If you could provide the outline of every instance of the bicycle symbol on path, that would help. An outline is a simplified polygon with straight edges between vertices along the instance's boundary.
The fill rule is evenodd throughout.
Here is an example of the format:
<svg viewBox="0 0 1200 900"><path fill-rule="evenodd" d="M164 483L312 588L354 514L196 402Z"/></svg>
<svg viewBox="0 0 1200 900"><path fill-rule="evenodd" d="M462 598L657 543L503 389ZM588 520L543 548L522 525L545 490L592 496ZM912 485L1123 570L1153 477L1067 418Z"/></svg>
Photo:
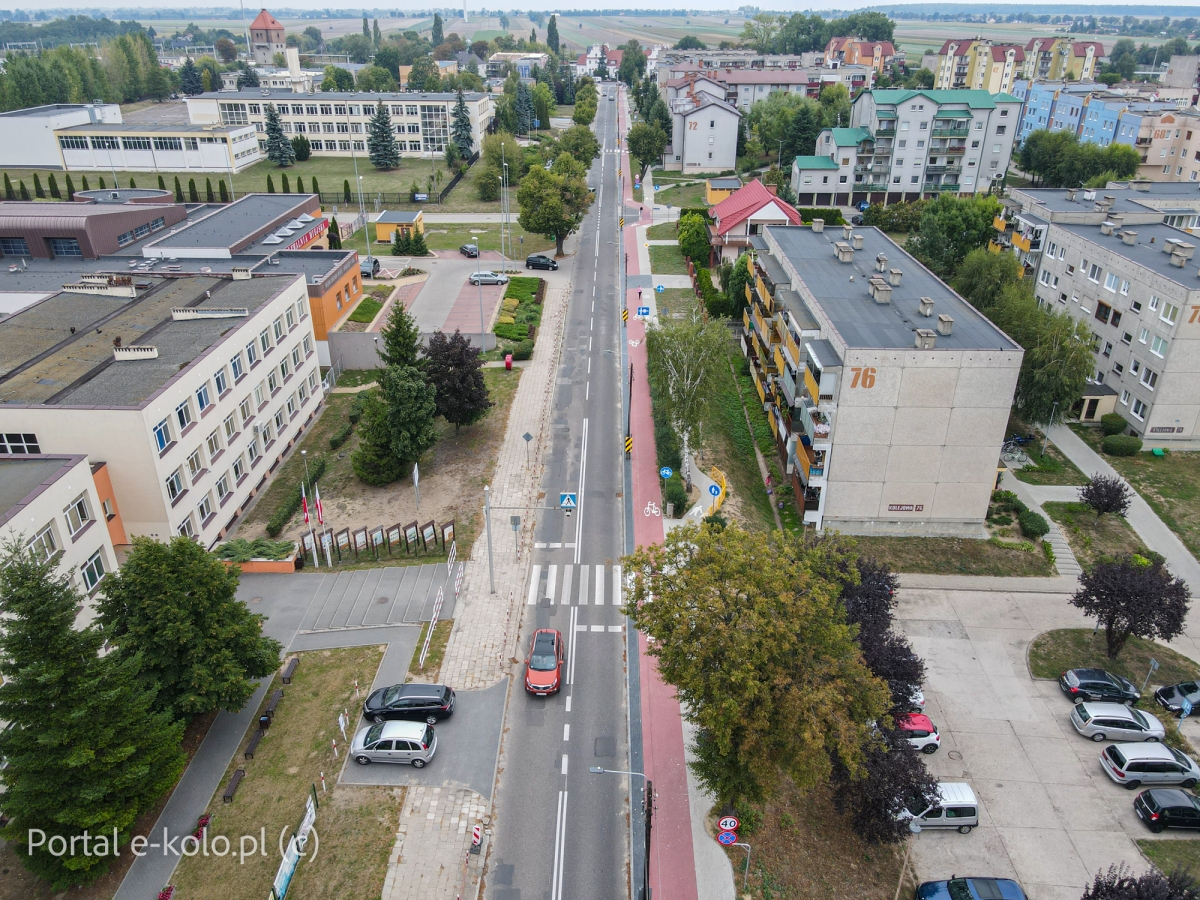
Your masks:
<svg viewBox="0 0 1200 900"><path fill-rule="evenodd" d="M661 514L660 508L653 501L649 501L643 512L645 516L660 516Z"/></svg>
<svg viewBox="0 0 1200 900"><path fill-rule="evenodd" d="M636 348L640 344L640 340L636 339L629 339L629 345Z"/></svg>

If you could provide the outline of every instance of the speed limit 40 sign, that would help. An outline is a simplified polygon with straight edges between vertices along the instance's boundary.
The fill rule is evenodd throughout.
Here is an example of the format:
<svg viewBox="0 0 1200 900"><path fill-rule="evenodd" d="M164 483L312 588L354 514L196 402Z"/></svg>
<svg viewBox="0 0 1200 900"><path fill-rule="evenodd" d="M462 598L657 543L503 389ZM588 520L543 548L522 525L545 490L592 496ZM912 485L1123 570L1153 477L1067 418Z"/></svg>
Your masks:
<svg viewBox="0 0 1200 900"><path fill-rule="evenodd" d="M718 826L721 831L728 831L733 832L737 830L740 824L740 820L736 817L732 816L727 816L720 819L718 823Z"/></svg>

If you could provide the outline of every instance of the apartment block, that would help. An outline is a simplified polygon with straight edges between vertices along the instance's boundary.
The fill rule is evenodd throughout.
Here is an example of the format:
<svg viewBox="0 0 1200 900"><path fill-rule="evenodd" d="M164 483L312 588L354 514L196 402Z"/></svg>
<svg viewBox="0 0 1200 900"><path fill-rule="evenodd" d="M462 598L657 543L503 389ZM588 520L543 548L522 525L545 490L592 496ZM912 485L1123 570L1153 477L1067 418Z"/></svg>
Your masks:
<svg viewBox="0 0 1200 900"><path fill-rule="evenodd" d="M836 67L809 67L793 69L774 68L708 69L699 70L692 65L684 65L667 73L672 77L660 78L660 91L668 105L673 97L693 89L703 89L747 113L755 102L766 99L773 93L793 93L816 99L824 87L831 84L843 84L852 96L874 85L875 70L869 66L857 65L840 65Z"/></svg>
<svg viewBox="0 0 1200 900"><path fill-rule="evenodd" d="M1020 76L1025 64L1025 49L1018 45L994 44L988 40L977 38L966 40L947 40L939 52L934 84L934 88L943 90L962 89L985 90L991 93L1007 93L1011 91L1014 80Z"/></svg>
<svg viewBox="0 0 1200 900"><path fill-rule="evenodd" d="M1149 123L1156 122L1160 115L1178 110L1180 100L1162 97L1156 89L1147 87L1111 89L1090 84L1017 80L1013 87L1013 94L1024 101L1018 138L1018 145L1036 130L1068 131L1077 135L1081 142L1108 146L1114 142L1137 146Z"/></svg>
<svg viewBox="0 0 1200 900"><path fill-rule="evenodd" d="M1163 113L1147 123L1137 139L1137 148L1142 154L1142 162L1138 169L1138 178L1154 181L1196 182L1200 177L1200 112L1194 108L1186 111Z"/></svg>
<svg viewBox="0 0 1200 900"><path fill-rule="evenodd" d="M824 60L826 65L840 64L868 66L881 74L897 61L897 52L891 41L868 41L855 37L832 37L826 46L824 53Z"/></svg>
<svg viewBox="0 0 1200 900"><path fill-rule="evenodd" d="M818 218L811 227L770 227L751 240L757 250L743 323L742 344L759 398L768 412L777 452L802 506L804 522L819 529L864 534L936 534L980 537L999 459L1023 350L883 233L874 228L826 227Z"/></svg>
<svg viewBox="0 0 1200 900"><path fill-rule="evenodd" d="M670 98L667 103L672 116L672 129L669 143L664 152L664 170L701 173L720 172L733 169L736 165L737 137L741 114L737 108L723 99L724 89L707 87L706 80L702 86L693 82L666 89Z"/></svg>
<svg viewBox="0 0 1200 900"><path fill-rule="evenodd" d="M1027 79L1089 81L1094 79L1105 53L1102 42L1093 41L1074 41L1067 37L1038 37L1030 40L1025 46L1025 64L1023 77Z"/></svg>
<svg viewBox="0 0 1200 900"><path fill-rule="evenodd" d="M366 153L367 127L379 103L388 105L399 153L405 158L440 158L451 136L457 93L380 93L326 92L310 95L297 94L287 90L263 88L213 92L186 98L190 123L197 125L253 126L258 136L260 149L265 153L266 145L265 123L267 106L274 105L280 114L283 131L288 136L303 135L308 138L314 154L340 156ZM478 150L494 119L493 97L486 93L465 93L465 99L471 121L473 150Z"/></svg>

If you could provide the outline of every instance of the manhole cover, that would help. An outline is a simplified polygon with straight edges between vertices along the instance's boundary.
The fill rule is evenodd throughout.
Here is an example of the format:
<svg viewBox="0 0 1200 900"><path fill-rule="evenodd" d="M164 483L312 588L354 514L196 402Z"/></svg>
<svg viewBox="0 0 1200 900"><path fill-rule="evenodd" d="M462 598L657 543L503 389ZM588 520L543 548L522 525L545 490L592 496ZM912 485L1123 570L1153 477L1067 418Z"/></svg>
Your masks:
<svg viewBox="0 0 1200 900"><path fill-rule="evenodd" d="M961 761L963 757L959 751L952 750L948 752L947 757L953 760Z"/></svg>
<svg viewBox="0 0 1200 900"><path fill-rule="evenodd" d="M262 597L256 596L251 599L250 602L252 604L258 604L262 602Z"/></svg>
<svg viewBox="0 0 1200 900"><path fill-rule="evenodd" d="M376 601L379 604L385 604L389 602L389 598L383 596L379 596Z"/></svg>

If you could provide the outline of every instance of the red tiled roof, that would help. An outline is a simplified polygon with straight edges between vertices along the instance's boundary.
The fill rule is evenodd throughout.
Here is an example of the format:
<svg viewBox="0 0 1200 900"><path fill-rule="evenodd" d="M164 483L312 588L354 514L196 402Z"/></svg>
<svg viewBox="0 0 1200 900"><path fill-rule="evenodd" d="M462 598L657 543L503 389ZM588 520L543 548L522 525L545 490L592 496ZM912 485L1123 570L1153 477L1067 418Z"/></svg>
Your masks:
<svg viewBox="0 0 1200 900"><path fill-rule="evenodd" d="M587 54L585 53L579 55L577 59L577 64L583 66L587 66Z"/></svg>
<svg viewBox="0 0 1200 900"><path fill-rule="evenodd" d="M1089 47L1094 48L1094 56L1099 57L1104 56L1104 51L1103 44L1099 42L1078 42L1073 45L1073 55L1079 57L1087 56L1087 51Z"/></svg>
<svg viewBox="0 0 1200 900"><path fill-rule="evenodd" d="M776 203L793 225L801 224L800 214L791 206L772 194L759 180L755 179L729 196L714 207L712 212L718 234L724 234L769 204Z"/></svg>
<svg viewBox="0 0 1200 900"><path fill-rule="evenodd" d="M998 45L991 48L992 59L995 61L1004 61L1009 50L1014 51L1014 62L1023 62L1025 58L1024 49L1017 45Z"/></svg>
<svg viewBox="0 0 1200 900"><path fill-rule="evenodd" d="M949 54L951 46L955 46L961 51L970 47L972 43L972 39L950 39L945 42L940 50L938 55L944 56ZM965 55L961 52L956 55Z"/></svg>
<svg viewBox="0 0 1200 900"><path fill-rule="evenodd" d="M285 29L267 10L262 9L258 15L250 25L251 30L277 30L281 31Z"/></svg>
<svg viewBox="0 0 1200 900"><path fill-rule="evenodd" d="M623 59L623 50L618 49L616 50L606 50L606 56L608 61L619 65Z"/></svg>

